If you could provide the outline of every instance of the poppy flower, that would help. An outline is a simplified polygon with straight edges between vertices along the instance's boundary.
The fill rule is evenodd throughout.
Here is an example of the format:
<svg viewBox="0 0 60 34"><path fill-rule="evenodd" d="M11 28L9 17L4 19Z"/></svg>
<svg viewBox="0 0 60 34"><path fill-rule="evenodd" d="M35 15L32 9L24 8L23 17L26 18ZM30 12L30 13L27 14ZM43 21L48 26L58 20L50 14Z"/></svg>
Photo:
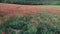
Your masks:
<svg viewBox="0 0 60 34"><path fill-rule="evenodd" d="M11 20L14 16L14 14L10 14L8 15Z"/></svg>
<svg viewBox="0 0 60 34"><path fill-rule="evenodd" d="M0 24L2 21L3 20L0 20Z"/></svg>
<svg viewBox="0 0 60 34"><path fill-rule="evenodd" d="M5 32L2 32L2 34L5 34Z"/></svg>

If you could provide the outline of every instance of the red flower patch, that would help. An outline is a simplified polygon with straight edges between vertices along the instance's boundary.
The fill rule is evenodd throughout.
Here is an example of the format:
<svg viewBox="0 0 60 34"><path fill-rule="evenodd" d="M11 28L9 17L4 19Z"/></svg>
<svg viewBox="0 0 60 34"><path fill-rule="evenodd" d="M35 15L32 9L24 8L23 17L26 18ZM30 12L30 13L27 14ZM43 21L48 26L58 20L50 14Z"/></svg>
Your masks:
<svg viewBox="0 0 60 34"><path fill-rule="evenodd" d="M14 16L14 14L8 14L8 15L11 20Z"/></svg>
<svg viewBox="0 0 60 34"><path fill-rule="evenodd" d="M2 32L2 34L5 34L5 32Z"/></svg>

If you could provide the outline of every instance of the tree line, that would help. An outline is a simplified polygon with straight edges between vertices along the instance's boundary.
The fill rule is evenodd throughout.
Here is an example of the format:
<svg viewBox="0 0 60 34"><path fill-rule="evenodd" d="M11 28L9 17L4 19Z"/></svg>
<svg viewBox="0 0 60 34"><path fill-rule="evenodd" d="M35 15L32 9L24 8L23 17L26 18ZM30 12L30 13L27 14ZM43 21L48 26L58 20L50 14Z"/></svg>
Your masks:
<svg viewBox="0 0 60 34"><path fill-rule="evenodd" d="M14 4L18 4L27 5L25 4L30 5L60 5L60 0L0 0L0 3L7 3Z"/></svg>

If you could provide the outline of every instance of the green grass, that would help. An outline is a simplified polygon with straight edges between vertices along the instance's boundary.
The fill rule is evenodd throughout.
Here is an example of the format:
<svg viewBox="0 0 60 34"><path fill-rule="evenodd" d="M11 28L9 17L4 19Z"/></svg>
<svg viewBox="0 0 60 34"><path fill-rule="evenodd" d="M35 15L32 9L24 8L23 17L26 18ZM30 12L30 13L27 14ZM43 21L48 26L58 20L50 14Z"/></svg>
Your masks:
<svg viewBox="0 0 60 34"><path fill-rule="evenodd" d="M40 5L43 6L51 8L60 8L60 5Z"/></svg>
<svg viewBox="0 0 60 34"><path fill-rule="evenodd" d="M2 34L2 30L0 26L0 34Z"/></svg>

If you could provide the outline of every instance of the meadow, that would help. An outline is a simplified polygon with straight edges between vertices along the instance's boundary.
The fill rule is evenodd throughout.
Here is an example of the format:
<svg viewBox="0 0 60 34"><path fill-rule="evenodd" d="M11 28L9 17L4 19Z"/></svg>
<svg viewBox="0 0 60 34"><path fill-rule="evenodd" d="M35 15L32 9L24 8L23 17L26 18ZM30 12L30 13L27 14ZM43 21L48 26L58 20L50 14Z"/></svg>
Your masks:
<svg viewBox="0 0 60 34"><path fill-rule="evenodd" d="M23 5L9 4L2 4L1 2L0 7L0 34L60 34L60 6L56 5ZM21 32L17 33L13 32L13 30L11 29L21 30ZM11 33L11 31L12 31L12 32Z"/></svg>

